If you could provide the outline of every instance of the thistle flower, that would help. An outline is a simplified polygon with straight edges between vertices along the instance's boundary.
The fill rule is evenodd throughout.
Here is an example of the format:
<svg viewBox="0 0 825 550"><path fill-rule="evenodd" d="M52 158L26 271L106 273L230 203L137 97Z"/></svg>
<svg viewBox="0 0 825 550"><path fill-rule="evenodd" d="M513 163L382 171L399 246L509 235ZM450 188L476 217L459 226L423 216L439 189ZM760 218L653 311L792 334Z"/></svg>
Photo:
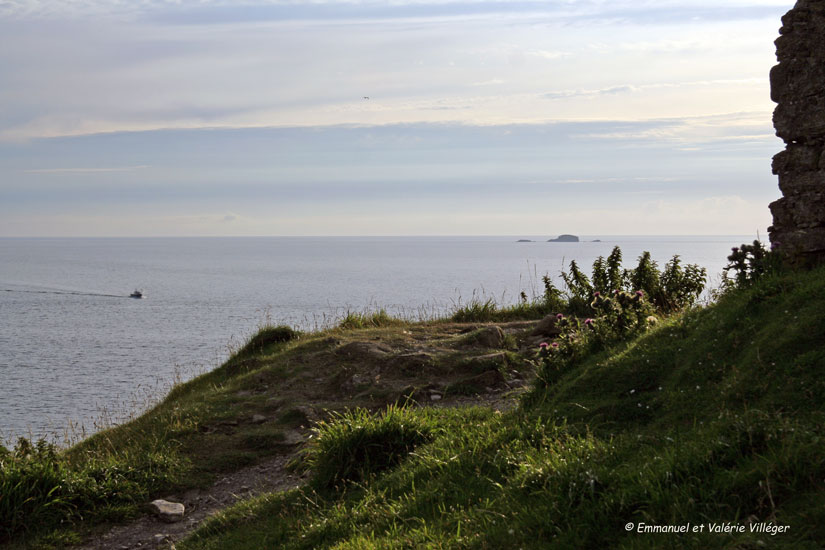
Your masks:
<svg viewBox="0 0 825 550"><path fill-rule="evenodd" d="M553 342L551 345L553 349L557 349L559 348L559 344L557 342Z"/></svg>
<svg viewBox="0 0 825 550"><path fill-rule="evenodd" d="M541 342L539 346L542 351L547 349L548 345L548 343L546 342Z"/></svg>
<svg viewBox="0 0 825 550"><path fill-rule="evenodd" d="M564 317L565 316L561 313L559 313L556 315L556 319L558 320L562 320Z"/></svg>

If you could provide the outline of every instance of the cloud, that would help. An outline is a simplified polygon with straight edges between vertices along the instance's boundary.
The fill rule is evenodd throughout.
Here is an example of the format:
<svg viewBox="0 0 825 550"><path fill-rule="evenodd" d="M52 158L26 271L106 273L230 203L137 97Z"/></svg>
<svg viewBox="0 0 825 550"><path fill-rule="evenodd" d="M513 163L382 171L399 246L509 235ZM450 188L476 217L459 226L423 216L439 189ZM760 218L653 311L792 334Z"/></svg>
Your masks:
<svg viewBox="0 0 825 550"><path fill-rule="evenodd" d="M61 168L28 169L23 171L24 173L35 174L88 174L105 173L128 172L150 168L148 165L138 165L136 166L110 167L83 167Z"/></svg>
<svg viewBox="0 0 825 550"><path fill-rule="evenodd" d="M487 81L477 82L471 83L471 86L491 86L503 84L505 83L505 81L501 79L492 79Z"/></svg>
<svg viewBox="0 0 825 550"><path fill-rule="evenodd" d="M637 91L641 88L629 85L621 85L601 89L589 90L564 90L545 93L542 97L549 99L567 99L577 97L589 97L591 98L606 95L611 95L621 93L625 93Z"/></svg>
<svg viewBox="0 0 825 550"><path fill-rule="evenodd" d="M566 99L578 97L594 98L601 96L648 91L653 90L676 89L721 86L747 86L764 84L767 78L742 78L740 79L725 79L656 83L632 85L626 84L597 89L584 90L580 89L570 90L561 90L546 93L542 96L547 99Z"/></svg>

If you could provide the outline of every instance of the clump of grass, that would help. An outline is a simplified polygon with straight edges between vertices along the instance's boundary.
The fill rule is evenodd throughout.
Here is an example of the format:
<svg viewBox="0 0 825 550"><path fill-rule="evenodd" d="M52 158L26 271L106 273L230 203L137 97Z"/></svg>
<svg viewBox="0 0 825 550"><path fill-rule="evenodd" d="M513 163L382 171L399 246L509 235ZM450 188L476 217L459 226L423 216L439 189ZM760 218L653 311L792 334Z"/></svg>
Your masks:
<svg viewBox="0 0 825 550"><path fill-rule="evenodd" d="M264 326L254 335L248 341L236 354L237 357L245 357L261 353L266 348L272 345L291 341L300 337L300 333L291 327L283 325L277 326Z"/></svg>
<svg viewBox="0 0 825 550"><path fill-rule="evenodd" d="M307 463L313 475L312 484L319 488L332 488L349 481L363 481L371 475L396 465L416 447L431 438L433 427L424 422L420 415L416 415L409 409L390 405L383 413L375 415L362 408L334 414L331 420L319 422L314 430L316 435L307 451Z"/></svg>
<svg viewBox="0 0 825 550"><path fill-rule="evenodd" d="M486 300L475 299L464 305L456 306L448 319L454 322L501 322L538 319L550 313L560 310L560 304L551 304L544 300L524 301L514 304L501 306L494 299L490 298Z"/></svg>
<svg viewBox="0 0 825 550"><path fill-rule="evenodd" d="M338 326L342 329L355 329L374 328L396 326L406 324L405 320L391 316L382 308L377 311L369 312L347 312L346 316L341 320Z"/></svg>

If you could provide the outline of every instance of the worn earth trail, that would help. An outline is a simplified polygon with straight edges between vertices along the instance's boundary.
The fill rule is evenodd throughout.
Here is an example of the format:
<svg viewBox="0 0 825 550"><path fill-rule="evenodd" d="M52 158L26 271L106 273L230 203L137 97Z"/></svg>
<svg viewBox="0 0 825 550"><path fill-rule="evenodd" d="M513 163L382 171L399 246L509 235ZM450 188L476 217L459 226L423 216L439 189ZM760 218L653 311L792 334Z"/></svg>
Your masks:
<svg viewBox="0 0 825 550"><path fill-rule="evenodd" d="M286 490L299 486L302 482L301 477L285 469L291 455L279 455L254 466L245 468L224 476L211 486L205 489L192 489L180 495L168 495L163 499L184 504L186 512L183 520L175 523L168 523L152 515L146 515L128 524L116 526L93 540L79 547L82 550L117 550L157 548L168 548L191 532L207 517L238 501L265 493Z"/></svg>

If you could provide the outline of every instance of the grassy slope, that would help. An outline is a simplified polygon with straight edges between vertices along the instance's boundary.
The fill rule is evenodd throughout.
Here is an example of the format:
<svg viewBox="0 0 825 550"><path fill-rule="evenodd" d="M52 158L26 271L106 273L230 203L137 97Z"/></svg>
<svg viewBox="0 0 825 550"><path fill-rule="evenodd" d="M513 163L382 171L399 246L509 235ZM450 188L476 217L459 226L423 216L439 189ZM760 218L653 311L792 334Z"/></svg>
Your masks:
<svg viewBox="0 0 825 550"><path fill-rule="evenodd" d="M509 335L493 348L480 346L476 340L483 329L443 321L412 324L378 315L350 315L344 327L290 339L281 326L264 329L220 367L172 390L162 403L129 423L98 433L65 452L48 453L6 463L0 451L0 546L49 548L81 540L89 529L135 517L148 500L194 486L208 486L221 474L254 464L271 455L289 454L309 432L309 426L327 411L359 406L377 410L410 394L430 400L425 388L438 388L446 401L468 398L465 394L485 390L470 383L480 372L495 368L509 378L530 369L512 349L516 343ZM473 361L472 356L484 356L498 350L499 361ZM380 371L381 384L373 384L370 378ZM266 422L256 423L253 416L264 415ZM355 374L363 380L354 384Z"/></svg>
<svg viewBox="0 0 825 550"><path fill-rule="evenodd" d="M209 522L177 548L513 548L821 548L825 543L825 416L825 269L769 279L753 288L728 295L715 306L678 317L624 347L589 358L567 371L553 388L535 389L519 410L501 415L485 409L391 411L396 427L412 423L428 437L398 465L376 472L364 481L329 488L319 482L304 489L267 496L238 505ZM731 534L708 533L708 522L733 522L739 525L763 521L790 526L789 532L773 536L750 532ZM706 525L703 532L683 534L643 534L624 530L627 523ZM387 425L382 418L341 420L350 425L321 433L322 438Z"/></svg>

